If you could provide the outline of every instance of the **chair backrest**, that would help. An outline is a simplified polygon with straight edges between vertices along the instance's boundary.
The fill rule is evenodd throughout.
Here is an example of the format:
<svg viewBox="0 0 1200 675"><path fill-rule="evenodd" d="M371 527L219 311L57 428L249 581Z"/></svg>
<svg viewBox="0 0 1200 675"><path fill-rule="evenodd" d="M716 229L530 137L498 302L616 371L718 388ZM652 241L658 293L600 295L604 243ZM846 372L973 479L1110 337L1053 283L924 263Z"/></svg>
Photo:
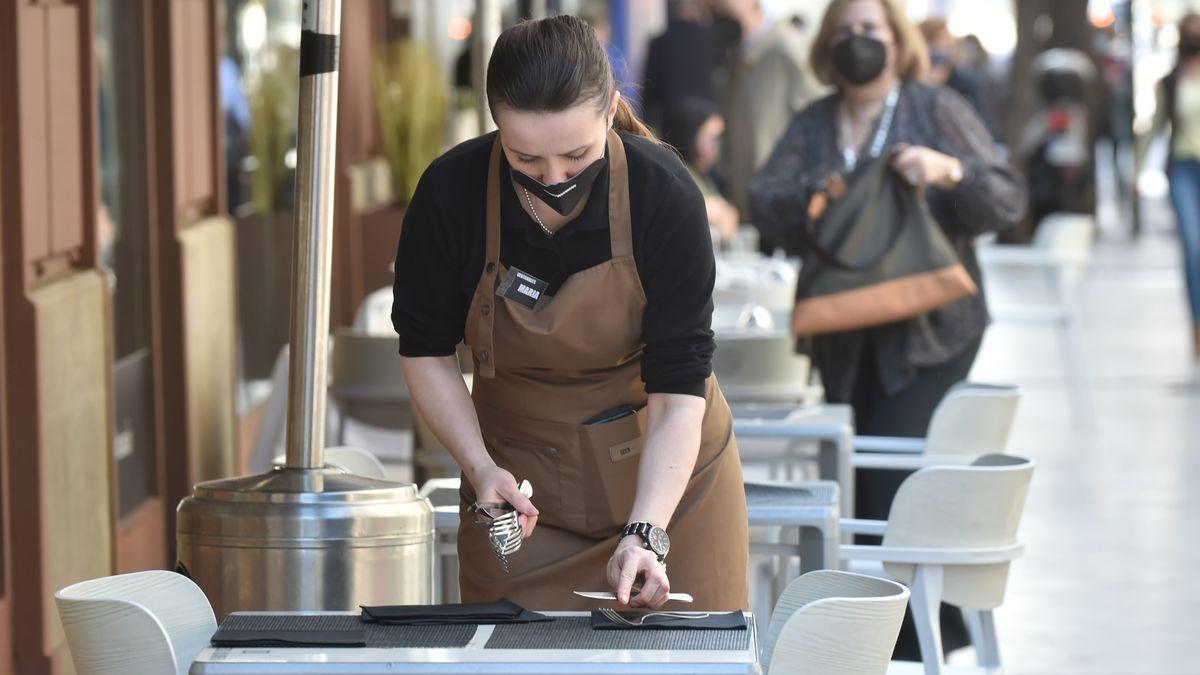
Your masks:
<svg viewBox="0 0 1200 675"><path fill-rule="evenodd" d="M287 414L287 402L289 383L289 347L285 344L278 354L271 372L271 389L263 405L257 434L255 438L249 468L252 473L265 472L271 468L272 460L283 445Z"/></svg>
<svg viewBox="0 0 1200 675"><path fill-rule="evenodd" d="M827 675L874 673L882 674L887 670L910 593L904 586L885 579L831 570L819 570L804 575L789 584L776 604L762 648L761 662L768 675L809 673Z"/></svg>
<svg viewBox="0 0 1200 675"><path fill-rule="evenodd" d="M926 452L931 454L970 455L999 454L1005 452L1020 395L1016 386L960 382L952 387L938 404L931 418L926 438Z"/></svg>
<svg viewBox="0 0 1200 675"><path fill-rule="evenodd" d="M1090 259L1096 232L1095 218L1091 215L1066 213L1051 213L1042 220L1035 231L1032 243L1033 248L1052 253L1060 262L1060 280L1072 284L1078 284L1082 279L1085 267Z"/></svg>
<svg viewBox="0 0 1200 675"><path fill-rule="evenodd" d="M1092 215L1057 212L1043 218L1036 229L1032 242L1032 247L1065 255L1083 261L1089 256L1094 241L1096 229L1095 220Z"/></svg>
<svg viewBox="0 0 1200 675"><path fill-rule="evenodd" d="M925 468L909 476L901 485L892 503L883 540L883 546L947 549L965 551L996 548L1014 545L1035 463L1027 458L1008 455L987 455L966 466L938 466ZM992 609L1002 604L1010 564L1006 561L1001 563L944 566L943 600L967 609ZM913 565L888 564L884 567L890 576L904 583L912 583Z"/></svg>
<svg viewBox="0 0 1200 675"><path fill-rule="evenodd" d="M375 455L367 450L355 447L344 446L326 447L324 457L327 465L334 466L360 476L383 479L387 478L385 467Z"/></svg>
<svg viewBox="0 0 1200 675"><path fill-rule="evenodd" d="M457 506L459 502L459 494L461 482L461 478L430 478L421 486L419 495L428 499L434 507L445 506Z"/></svg>
<svg viewBox="0 0 1200 675"><path fill-rule="evenodd" d="M78 675L161 675L165 673L186 674L195 658L208 643L217 626L212 608L200 588L188 578L174 572L160 570L133 573L85 581L63 588L55 594L55 600Z"/></svg>
<svg viewBox="0 0 1200 675"><path fill-rule="evenodd" d="M344 470L352 474L366 477L386 479L388 475L386 469L380 460L369 450L348 446L331 446L324 450L325 466ZM274 457L273 464L274 468L283 468L286 463L286 456L281 454Z"/></svg>
<svg viewBox="0 0 1200 675"><path fill-rule="evenodd" d="M386 398L407 401L409 396L402 369L401 360L398 356L399 343L396 335L374 335L343 329L334 331L330 364L330 386L337 396L354 397L358 396Z"/></svg>

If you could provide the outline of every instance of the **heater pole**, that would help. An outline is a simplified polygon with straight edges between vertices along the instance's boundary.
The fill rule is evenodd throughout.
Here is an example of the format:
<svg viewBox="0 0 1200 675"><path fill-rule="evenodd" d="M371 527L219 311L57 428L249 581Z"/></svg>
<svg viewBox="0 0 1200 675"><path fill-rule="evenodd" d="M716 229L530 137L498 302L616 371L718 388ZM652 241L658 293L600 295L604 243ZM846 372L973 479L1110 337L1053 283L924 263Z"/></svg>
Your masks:
<svg viewBox="0 0 1200 675"><path fill-rule="evenodd" d="M329 310L335 165L339 38L341 0L303 0L297 140L296 217L294 234L286 453L287 469L321 468L324 464L324 450L329 321Z"/></svg>

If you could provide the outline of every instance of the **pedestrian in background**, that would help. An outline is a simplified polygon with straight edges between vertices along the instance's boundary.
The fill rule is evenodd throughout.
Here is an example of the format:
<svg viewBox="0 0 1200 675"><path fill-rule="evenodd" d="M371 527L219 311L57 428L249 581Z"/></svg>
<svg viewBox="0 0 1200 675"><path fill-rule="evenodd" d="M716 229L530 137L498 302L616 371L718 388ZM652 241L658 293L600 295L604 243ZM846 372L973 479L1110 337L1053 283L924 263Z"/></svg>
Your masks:
<svg viewBox="0 0 1200 675"><path fill-rule="evenodd" d="M995 138L997 134L997 129L995 112L985 88L985 83L979 80L975 72L969 67L964 67L965 58L962 41L952 34L944 19L934 19L924 20L919 27L929 49L930 67L925 79L926 83L935 86L948 86L964 97L972 106Z"/></svg>
<svg viewBox="0 0 1200 675"><path fill-rule="evenodd" d="M910 320L867 329L814 336L809 352L824 382L827 401L852 404L859 434L918 437L925 435L933 409L953 384L967 378L989 321L973 241L981 233L1014 225L1023 215L1026 204L1025 184L1019 173L998 158L990 132L962 96L945 87L934 88L920 82L929 65L924 41L898 0L832 0L813 43L812 68L818 80L837 89L798 115L751 186L753 223L793 253L806 255L806 215L810 198L833 176L850 173L862 161L893 154L892 167L903 179L923 192L932 214L981 292ZM895 492L907 474L895 471L858 471L855 512L861 518L886 518ZM961 617L949 625L943 611L946 650L967 644ZM898 658L920 659L914 633L904 631L897 646Z"/></svg>
<svg viewBox="0 0 1200 675"><path fill-rule="evenodd" d="M740 219L738 210L720 191L711 174L720 157L721 138L725 130L725 124L714 103L701 99L691 98L677 102L666 108L662 124L661 139L678 151L685 165L704 197L710 227L714 234L714 239L729 241L739 229Z"/></svg>
<svg viewBox="0 0 1200 675"><path fill-rule="evenodd" d="M1193 357L1200 362L1200 14L1188 13L1179 23L1178 55L1176 65L1160 84L1155 129L1160 130L1169 125L1169 147L1168 174L1171 200L1176 215L1182 243L1185 275L1191 311Z"/></svg>
<svg viewBox="0 0 1200 675"><path fill-rule="evenodd" d="M648 47L644 70L642 95L644 119L652 128L662 132L664 110L687 99L698 99L715 103L714 73L718 62L718 41L712 19L711 3L706 0L671 0L668 4L668 19L665 31L651 40Z"/></svg>
<svg viewBox="0 0 1200 675"><path fill-rule="evenodd" d="M716 0L717 11L736 21L741 31L740 43L725 66L721 100L721 112L727 124L722 160L729 182L731 201L742 212L749 211L748 186L756 170L764 163L794 115L821 92L808 67L805 38L791 21L773 19L767 16L759 0Z"/></svg>

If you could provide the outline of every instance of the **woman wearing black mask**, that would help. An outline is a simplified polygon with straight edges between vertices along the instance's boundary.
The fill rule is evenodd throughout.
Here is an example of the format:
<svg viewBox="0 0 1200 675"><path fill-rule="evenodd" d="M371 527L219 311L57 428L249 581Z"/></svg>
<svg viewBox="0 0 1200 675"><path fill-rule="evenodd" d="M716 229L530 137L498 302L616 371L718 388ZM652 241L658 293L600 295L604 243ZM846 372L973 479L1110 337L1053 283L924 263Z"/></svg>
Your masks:
<svg viewBox="0 0 1200 675"><path fill-rule="evenodd" d="M1160 84L1155 128L1158 132L1169 123L1171 136L1168 169L1171 199L1177 218L1183 248L1184 268L1193 325L1192 340L1194 358L1200 363L1200 15L1188 14L1179 22L1179 41L1176 65ZM1146 134L1147 138L1158 134Z"/></svg>
<svg viewBox="0 0 1200 675"><path fill-rule="evenodd" d="M950 89L930 87L919 82L928 62L925 43L897 0L834 0L829 6L813 44L812 67L819 80L836 88L835 94L818 101L797 116L751 186L753 223L768 237L805 256L805 219L810 198L831 175L850 173L861 161L892 153L892 166L907 182L922 189L932 213L977 284L981 281L973 245L975 235L1014 225L1023 215L1027 196L1021 176L998 158L989 132L967 102ZM828 401L853 404L858 432L869 435L924 436L935 405L955 382L967 378L989 319L981 293L953 303L915 319L869 329L814 337L810 353L822 376ZM856 482L856 516L886 519L894 492L905 475L899 472L860 471ZM911 632L898 643L898 656L920 658ZM944 637L948 649L965 643L952 631Z"/></svg>
<svg viewBox="0 0 1200 675"><path fill-rule="evenodd" d="M499 36L490 59L485 90L499 131L464 143L434 161L424 174L406 213L395 268L393 319L414 404L463 469L461 523L458 540L461 595L468 603L508 598L533 609L586 609L598 604L571 592L614 590L621 603L654 609L666 603L668 590L691 593L699 610L735 610L747 607L748 526L741 466L732 434L732 416L710 371L714 344L710 327L715 270L704 200L675 152L657 142L617 92L610 63L592 28L578 18L563 16L516 25ZM476 503L515 506L527 542L503 564L493 557L486 531L475 527L468 506ZM466 340L475 361L473 388L468 395L455 355L456 344ZM518 489L518 479L532 484L532 499Z"/></svg>

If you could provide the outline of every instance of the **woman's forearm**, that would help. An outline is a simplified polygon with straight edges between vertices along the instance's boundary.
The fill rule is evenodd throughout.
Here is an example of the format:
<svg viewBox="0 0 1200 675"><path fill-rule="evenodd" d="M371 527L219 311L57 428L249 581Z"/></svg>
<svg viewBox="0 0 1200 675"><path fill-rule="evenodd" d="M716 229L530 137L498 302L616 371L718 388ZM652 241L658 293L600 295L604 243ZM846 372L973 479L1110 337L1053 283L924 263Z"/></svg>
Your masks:
<svg viewBox="0 0 1200 675"><path fill-rule="evenodd" d="M476 412L462 376L456 356L434 357L402 358L402 367L415 406L437 438L457 461L468 479L474 485L476 476L480 470L495 465L483 442Z"/></svg>
<svg viewBox="0 0 1200 675"><path fill-rule="evenodd" d="M648 402L648 427L645 445L640 461L636 494L630 521L644 521L666 528L687 486L695 467L701 438L701 427L706 407L705 399L695 396L679 394L650 394Z"/></svg>

